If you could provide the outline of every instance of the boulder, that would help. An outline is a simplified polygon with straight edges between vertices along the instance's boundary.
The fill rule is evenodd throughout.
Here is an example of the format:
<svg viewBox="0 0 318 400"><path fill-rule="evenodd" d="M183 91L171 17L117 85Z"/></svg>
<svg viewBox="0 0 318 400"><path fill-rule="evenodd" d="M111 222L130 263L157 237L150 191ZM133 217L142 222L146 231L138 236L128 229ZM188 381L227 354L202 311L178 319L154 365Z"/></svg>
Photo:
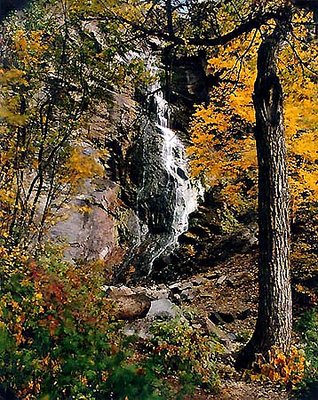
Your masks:
<svg viewBox="0 0 318 400"><path fill-rule="evenodd" d="M167 286L163 284L159 284L159 285L147 287L142 286L138 286L133 289L135 293L142 293L152 299L150 300L166 299L170 296L170 291Z"/></svg>
<svg viewBox="0 0 318 400"><path fill-rule="evenodd" d="M119 297L132 295L136 293L130 288L124 285L121 286L104 286L104 289L108 297L115 299Z"/></svg>
<svg viewBox="0 0 318 400"><path fill-rule="evenodd" d="M180 309L168 299L158 299L160 300L155 300L151 302L151 306L149 311L147 315L147 317L161 318L171 319L175 318L179 313L180 315Z"/></svg>
<svg viewBox="0 0 318 400"><path fill-rule="evenodd" d="M136 319L145 317L149 310L151 305L151 301L149 297L143 294L133 293L135 294L131 294L123 295L117 294L111 297L114 303L113 316L117 319L126 320L131 321Z"/></svg>

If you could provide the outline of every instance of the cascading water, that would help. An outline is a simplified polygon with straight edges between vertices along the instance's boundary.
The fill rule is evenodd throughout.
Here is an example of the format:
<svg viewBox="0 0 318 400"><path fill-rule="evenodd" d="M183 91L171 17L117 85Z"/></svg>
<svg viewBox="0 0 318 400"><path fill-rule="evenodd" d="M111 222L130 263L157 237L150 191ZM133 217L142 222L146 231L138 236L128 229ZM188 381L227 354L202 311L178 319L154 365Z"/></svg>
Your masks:
<svg viewBox="0 0 318 400"><path fill-rule="evenodd" d="M178 237L188 229L188 215L197 208L197 192L193 187L188 176L186 155L184 145L175 132L170 128L170 108L158 83L150 88L148 101L151 117L142 113L140 121L140 131L131 153L130 163L131 169L130 180L136 187L135 208L139 223L138 236L126 259L124 264L118 273L118 281L122 272L134 270L134 276L139 279L152 273L155 261L162 256L169 255L178 243Z"/></svg>
<svg viewBox="0 0 318 400"><path fill-rule="evenodd" d="M196 210L197 206L197 192L192 186L188 175L187 166L187 162L184 145L173 130L169 126L170 111L168 102L164 98L163 92L160 88L159 84L153 86L154 101L156 108L156 115L157 121L156 126L161 136L162 147L161 152L161 163L170 179L173 183L173 192L174 208L169 233L161 244L160 248L153 251L152 257L149 261L149 270L148 275L152 272L153 264L156 259L166 252L171 252L178 242L178 237L188 229L188 218L190 213Z"/></svg>
<svg viewBox="0 0 318 400"><path fill-rule="evenodd" d="M163 139L162 160L167 172L173 179L175 183L175 207L172 225L174 236L172 240L173 245L177 243L178 237L188 229L188 220L189 214L196 210L197 206L197 193L192 186L188 176L187 166L187 162L184 145L173 130L169 128L169 105L164 98L162 91L157 91L155 97L157 108L157 113L158 121L157 126L163 135Z"/></svg>

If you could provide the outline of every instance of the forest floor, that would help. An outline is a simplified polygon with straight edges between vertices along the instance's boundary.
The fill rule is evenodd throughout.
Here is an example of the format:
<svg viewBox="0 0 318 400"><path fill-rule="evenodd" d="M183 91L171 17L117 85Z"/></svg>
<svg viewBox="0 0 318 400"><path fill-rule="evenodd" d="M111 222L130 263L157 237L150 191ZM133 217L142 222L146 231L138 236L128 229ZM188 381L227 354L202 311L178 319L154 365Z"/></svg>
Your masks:
<svg viewBox="0 0 318 400"><path fill-rule="evenodd" d="M219 393L212 395L199 390L191 398L197 400L257 400L265 399L278 400L284 400L289 398L288 392L280 387L269 383L250 382L234 369L234 355L252 334L257 315L257 301L258 295L256 254L239 254L220 264L207 272L197 274L183 282L184 287L188 281L192 286L189 297L184 296L180 306L193 307L199 315L208 317L219 329L219 335L224 336L225 345L229 352L224 357L220 366L221 386Z"/></svg>
<svg viewBox="0 0 318 400"><path fill-rule="evenodd" d="M236 371L234 367L236 355L252 335L257 317L258 295L257 250L242 254L236 254L228 259L213 266L205 266L203 271L169 283L152 285L123 288L123 290L131 290L135 293L144 294L155 300L162 300L163 308L167 302L178 307L181 312L190 322L193 327L204 334L211 333L217 336L225 349L224 354L220 355L218 366L221 384L220 389L215 395L198 388L193 395L189 396L185 400L285 400L293 398L293 393L280 385L269 382L250 381L249 374ZM302 282L294 273L293 284L294 310L295 319L315 300L316 292L306 286L308 271L307 275L301 271L305 278ZM135 333L148 331L149 321L146 318L127 323L128 329L135 328ZM299 336L294 332L294 343L299 343ZM305 282L305 288L301 285L301 292L297 290L299 283ZM307 399L318 400L315 396ZM317 280L317 270L314 275Z"/></svg>
<svg viewBox="0 0 318 400"><path fill-rule="evenodd" d="M191 322L196 329L212 332L218 336L226 349L218 365L221 379L221 386L218 394L210 394L198 388L195 393L185 400L264 400L268 399L275 400L285 400L291 398L291 394L280 386L267 382L252 381L234 369L235 355L252 334L256 320L257 312L258 287L257 282L257 257L256 252L241 254L237 254L227 260L211 268L206 268L204 272L196 274L168 285L156 285L151 289L147 288L146 290L168 290L168 298L184 312L194 316Z"/></svg>

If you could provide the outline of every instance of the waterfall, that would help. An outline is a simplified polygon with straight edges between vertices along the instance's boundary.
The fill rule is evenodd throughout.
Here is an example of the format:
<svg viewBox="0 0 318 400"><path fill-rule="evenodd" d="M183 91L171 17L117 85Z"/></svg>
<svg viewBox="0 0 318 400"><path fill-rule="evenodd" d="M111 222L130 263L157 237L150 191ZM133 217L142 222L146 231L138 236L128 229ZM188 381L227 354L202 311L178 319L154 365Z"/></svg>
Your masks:
<svg viewBox="0 0 318 400"><path fill-rule="evenodd" d="M188 165L185 152L185 147L175 132L169 128L169 120L170 112L168 102L164 99L163 92L159 90L155 95L155 100L157 107L157 126L162 133L163 137L162 160L168 174L174 179L175 185L175 199L176 203L174 213L172 227L174 234L173 243L177 243L178 237L188 229L188 220L189 214L196 210L197 206L197 192L192 186L188 174Z"/></svg>
<svg viewBox="0 0 318 400"><path fill-rule="evenodd" d="M161 248L154 250L149 263L149 269L148 276L152 271L154 261L167 251L171 252L178 242L178 237L188 229L188 220L189 214L196 210L197 206L197 192L192 185L188 175L188 169L185 148L182 142L174 131L169 127L170 111L169 104L164 98L163 92L160 87L158 82L152 89L156 110L156 126L161 137L162 148L161 151L161 161L162 165L169 177L173 180L174 198L174 206L172 222L167 236L165 241L161 243Z"/></svg>
<svg viewBox="0 0 318 400"><path fill-rule="evenodd" d="M130 181L134 183L136 189L135 196L135 210L139 225L136 240L117 275L119 281L122 273L130 270L134 271L134 277L138 279L150 275L153 271L154 262L162 256L169 255L178 244L178 239L181 234L187 231L189 214L196 210L198 193L189 179L185 147L175 131L171 128L170 117L170 105L165 99L159 82L149 87L148 100L149 109L147 114L141 112L140 119L140 129L129 160L131 167ZM153 68L153 75L158 75L158 70Z"/></svg>

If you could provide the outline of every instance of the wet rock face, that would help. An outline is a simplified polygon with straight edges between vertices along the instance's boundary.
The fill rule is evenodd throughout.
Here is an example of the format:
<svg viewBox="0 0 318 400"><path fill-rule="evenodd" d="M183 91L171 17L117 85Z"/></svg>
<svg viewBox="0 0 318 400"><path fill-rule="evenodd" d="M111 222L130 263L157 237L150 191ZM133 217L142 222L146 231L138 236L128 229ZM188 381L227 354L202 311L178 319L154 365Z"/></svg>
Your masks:
<svg viewBox="0 0 318 400"><path fill-rule="evenodd" d="M168 173L162 156L164 139L162 134L155 124L145 117L140 129L141 131L140 136L135 142L130 150L129 157L127 161L127 179L123 183L128 203L138 217L140 226L139 237L136 243L128 253L122 270L134 269L134 280L142 279L148 276L152 266L153 260L160 256L170 244L173 245L175 215L176 203L177 199L176 192L178 183L175 177ZM119 274L115 281L126 280Z"/></svg>
<svg viewBox="0 0 318 400"><path fill-rule="evenodd" d="M238 253L244 253L257 247L257 228L256 223L242 224L229 230L225 230L220 219L220 212L222 212L222 205L211 202L207 195L205 199L195 212L190 215L188 231L183 234L179 237L179 247L167 257L155 261L153 271L153 279L158 282L167 282L196 273L207 270L212 267Z"/></svg>
<svg viewBox="0 0 318 400"><path fill-rule="evenodd" d="M175 206L175 180L167 173L162 161L162 148L163 142L158 129L148 120L142 128L142 135L135 144L132 153L131 160L130 181L136 186L135 199L135 208L137 213L140 218L148 227L149 233L154 234L162 233L171 231Z"/></svg>

